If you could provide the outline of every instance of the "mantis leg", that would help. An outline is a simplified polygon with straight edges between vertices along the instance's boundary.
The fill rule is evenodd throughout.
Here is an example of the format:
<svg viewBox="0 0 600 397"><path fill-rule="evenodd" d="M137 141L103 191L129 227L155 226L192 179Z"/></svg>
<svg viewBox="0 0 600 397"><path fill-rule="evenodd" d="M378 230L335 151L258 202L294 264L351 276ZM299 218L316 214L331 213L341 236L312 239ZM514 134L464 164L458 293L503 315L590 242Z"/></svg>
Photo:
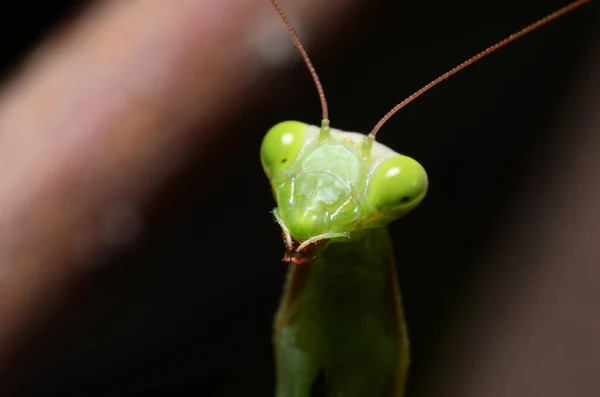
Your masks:
<svg viewBox="0 0 600 397"><path fill-rule="evenodd" d="M309 397L311 394L311 388L317 376L320 367L316 353L316 342L310 332L301 332L302 328L292 327L283 327L277 334L275 342L276 346L275 348L277 365L276 369L277 375L277 382L276 397Z"/></svg>
<svg viewBox="0 0 600 397"><path fill-rule="evenodd" d="M302 304L298 299L309 273L309 266L293 266L289 272L284 295L280 308L276 317L274 339L276 362L276 374L277 380L276 397L310 397L311 389L321 367L318 341L321 334L315 317L315 313L309 310L302 310L297 307Z"/></svg>
<svg viewBox="0 0 600 397"><path fill-rule="evenodd" d="M345 347L341 355L336 355L331 364L329 386L329 396L359 397L399 397L403 394L396 394L394 385L397 380L398 353L398 340L392 335L385 331L385 327L368 315L359 322L343 342Z"/></svg>

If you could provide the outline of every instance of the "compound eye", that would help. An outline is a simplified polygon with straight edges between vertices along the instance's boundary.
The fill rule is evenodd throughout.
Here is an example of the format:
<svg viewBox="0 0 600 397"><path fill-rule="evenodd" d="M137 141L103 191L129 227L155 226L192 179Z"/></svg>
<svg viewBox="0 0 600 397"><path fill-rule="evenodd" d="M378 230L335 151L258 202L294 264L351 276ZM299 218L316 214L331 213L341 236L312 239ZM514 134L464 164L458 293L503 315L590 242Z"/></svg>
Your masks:
<svg viewBox="0 0 600 397"><path fill-rule="evenodd" d="M428 178L425 170L417 161L409 157L401 155L396 155L385 160L379 164L372 174L367 189L367 196L371 204L380 212L395 212L404 213L409 211L417 205L424 197L427 191L428 185Z"/></svg>
<svg viewBox="0 0 600 397"><path fill-rule="evenodd" d="M307 133L308 125L297 121L285 121L276 125L269 130L263 139L261 146L261 159L265 173L271 177L287 169L295 160L301 151L304 145Z"/></svg>

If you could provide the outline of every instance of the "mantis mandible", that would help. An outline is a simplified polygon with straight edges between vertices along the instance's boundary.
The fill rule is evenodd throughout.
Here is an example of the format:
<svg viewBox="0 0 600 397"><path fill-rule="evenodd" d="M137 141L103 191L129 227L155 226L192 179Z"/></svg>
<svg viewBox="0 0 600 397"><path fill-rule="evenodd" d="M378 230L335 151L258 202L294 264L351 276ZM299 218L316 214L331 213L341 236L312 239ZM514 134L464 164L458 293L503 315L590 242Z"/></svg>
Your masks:
<svg viewBox="0 0 600 397"><path fill-rule="evenodd" d="M324 91L315 70L294 29L276 0L270 1L282 19L315 82L322 107L322 120L320 128L295 121L285 121L271 128L263 139L260 152L263 168L270 181L277 205L273 214L282 231L286 250L284 261L290 263L285 292L276 316L274 338L277 380L276 397L310 397L316 378L323 376L327 396L362 397L403 397L409 366L409 343L396 276L393 249L386 226L414 209L426 197L429 181L425 169L416 160L396 152L375 140L377 132L392 115L435 85L485 56L547 23L591 1L583 0L576 1L554 12L488 48L437 78L395 106L379 121L368 135L331 129Z"/></svg>

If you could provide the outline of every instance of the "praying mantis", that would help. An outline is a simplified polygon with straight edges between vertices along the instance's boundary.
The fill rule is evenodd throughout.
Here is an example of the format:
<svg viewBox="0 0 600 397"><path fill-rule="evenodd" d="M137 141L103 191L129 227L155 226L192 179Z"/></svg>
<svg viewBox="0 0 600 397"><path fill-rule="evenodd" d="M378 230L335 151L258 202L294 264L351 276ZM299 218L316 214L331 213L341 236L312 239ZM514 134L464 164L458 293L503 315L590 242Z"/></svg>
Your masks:
<svg viewBox="0 0 600 397"><path fill-rule="evenodd" d="M375 126L368 135L331 128L324 91L315 70L294 29L276 0L270 1L282 19L314 80L322 106L322 122L320 128L296 121L285 121L271 128L264 137L260 151L261 164L270 182L277 205L272 214L282 230L286 251L284 259L290 266L284 294L275 320L273 341L275 348L277 381L276 397L307 397L311 395L317 377L323 377L327 396L362 397L403 396L409 367L409 342L396 275L393 249L387 229L388 225L416 208L428 193L429 179L423 165L410 157L398 153L375 140L377 132L396 112L437 84L485 56L547 23L591 1L583 0L576 1L554 12L490 47L437 78L392 108Z"/></svg>

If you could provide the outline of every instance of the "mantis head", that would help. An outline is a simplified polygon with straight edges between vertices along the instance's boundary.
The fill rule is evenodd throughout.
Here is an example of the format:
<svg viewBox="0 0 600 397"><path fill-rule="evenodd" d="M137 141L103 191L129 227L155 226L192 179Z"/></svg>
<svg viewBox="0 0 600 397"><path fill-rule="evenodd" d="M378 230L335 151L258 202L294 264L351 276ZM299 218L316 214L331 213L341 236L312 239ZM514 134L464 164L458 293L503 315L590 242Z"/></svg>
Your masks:
<svg viewBox="0 0 600 397"><path fill-rule="evenodd" d="M261 159L265 172L270 180L277 205L273 213L282 229L288 250L298 253L314 245L321 246L328 241L350 238L354 232L384 226L408 213L422 201L426 194L429 180L424 169L415 159L397 153L367 136L361 134L331 130L326 126L319 128L295 121L287 121L278 124L269 130L263 140L261 148Z"/></svg>

